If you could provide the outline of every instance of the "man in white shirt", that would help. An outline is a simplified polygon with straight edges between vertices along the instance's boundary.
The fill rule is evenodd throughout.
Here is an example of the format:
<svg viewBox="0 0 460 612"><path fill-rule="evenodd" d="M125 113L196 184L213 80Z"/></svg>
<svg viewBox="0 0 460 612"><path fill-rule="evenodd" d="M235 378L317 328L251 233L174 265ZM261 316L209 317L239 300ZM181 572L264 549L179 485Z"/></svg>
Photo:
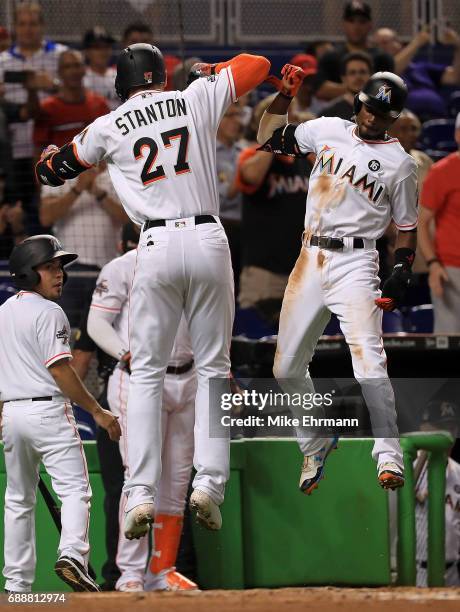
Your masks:
<svg viewBox="0 0 460 612"><path fill-rule="evenodd" d="M89 541L88 534L91 491L85 457L70 403L74 401L91 414L99 426L107 430L112 440L118 440L121 434L117 419L110 411L104 410L87 390L70 364L70 327L64 311L54 302L60 295L67 276L63 267L77 258L76 254L64 251L55 237L40 234L27 239L14 249L10 258L10 273L19 293L8 299L0 308L0 404L2 408L2 428L7 481L5 496L5 536L4 547L6 590L10 592L26 593L31 591L35 572L35 505L40 461L51 476L54 489L62 503L61 514L62 528L55 570L58 576L76 591L98 591L99 587L88 574Z"/></svg>

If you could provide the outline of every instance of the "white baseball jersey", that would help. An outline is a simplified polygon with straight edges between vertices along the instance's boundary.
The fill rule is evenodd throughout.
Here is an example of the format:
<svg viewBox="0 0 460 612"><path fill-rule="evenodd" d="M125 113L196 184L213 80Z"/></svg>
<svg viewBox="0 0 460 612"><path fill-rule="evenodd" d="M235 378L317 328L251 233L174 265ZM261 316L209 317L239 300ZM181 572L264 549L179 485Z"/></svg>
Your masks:
<svg viewBox="0 0 460 612"><path fill-rule="evenodd" d="M121 103L121 102L116 93L115 88L116 69L113 67L108 67L106 71L103 75L94 71L89 67L87 67L83 82L84 87L106 98L109 108L112 110L116 109Z"/></svg>
<svg viewBox="0 0 460 612"><path fill-rule="evenodd" d="M4 401L47 396L61 396L62 392L47 369L53 364L63 358L72 358L69 342L70 338L70 327L67 317L60 306L34 292L22 291L7 300L0 308L0 400Z"/></svg>
<svg viewBox="0 0 460 612"><path fill-rule="evenodd" d="M149 91L140 92L129 99L116 110L97 119L73 140L76 153L83 164L92 165L103 159L107 159L109 172L118 195L131 219L139 225L147 219L175 219L201 214L218 214L219 197L217 184L215 134L221 118L229 104L236 100L236 96L231 67L226 67L216 76L196 80L184 91Z"/></svg>
<svg viewBox="0 0 460 612"><path fill-rule="evenodd" d="M4 81L4 71L21 71L30 70L47 72L52 77L56 77L59 55L69 48L61 44L50 41L44 40L40 49L31 56L27 58L20 54L19 48L15 45L0 54L0 82ZM30 158L34 156L33 133L33 120L25 122L15 123L9 126L12 133L13 158ZM21 84L5 83L5 99L23 105L27 99L27 91ZM50 94L44 92L38 92L42 100Z"/></svg>
<svg viewBox="0 0 460 612"><path fill-rule="evenodd" d="M354 123L334 117L325 117L300 124L295 131L295 137L302 153L315 152L316 162L310 176L310 185L307 197L305 227L308 234L336 237L357 237L376 239L382 236L392 217L398 229L409 230L417 227L417 167L413 158L403 150L397 139L393 138L383 141L368 141L360 138Z"/></svg>
<svg viewBox="0 0 460 612"><path fill-rule="evenodd" d="M91 308L102 310L111 317L113 326L121 342L120 349L129 347L129 295L131 288L136 264L137 250L131 250L120 257L116 258L103 267L99 275L92 299ZM182 315L169 362L173 366L180 366L190 361L193 357L191 342L185 318ZM117 354L121 351L116 350Z"/></svg>
<svg viewBox="0 0 460 612"><path fill-rule="evenodd" d="M445 506L445 556L446 562L456 562L460 557L460 464L449 458L446 473ZM416 553L417 560L423 561L427 561L428 557L427 544L427 534L422 532L427 527L428 500L427 464L426 462L416 486L416 494L417 498L416 505L417 548Z"/></svg>

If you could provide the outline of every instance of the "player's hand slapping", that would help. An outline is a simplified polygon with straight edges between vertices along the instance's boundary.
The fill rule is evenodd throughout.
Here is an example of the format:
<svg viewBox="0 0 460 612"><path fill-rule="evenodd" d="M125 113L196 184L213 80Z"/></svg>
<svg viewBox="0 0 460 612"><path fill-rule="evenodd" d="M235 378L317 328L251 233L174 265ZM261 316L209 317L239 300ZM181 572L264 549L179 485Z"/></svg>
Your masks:
<svg viewBox="0 0 460 612"><path fill-rule="evenodd" d="M391 275L384 283L382 290L382 296L375 300L376 305L383 310L388 311L392 311L402 305L405 299L406 293L411 281L412 273L411 268L415 255L411 248L400 248L395 251L395 260L396 262Z"/></svg>
<svg viewBox="0 0 460 612"><path fill-rule="evenodd" d="M121 429L119 424L118 419L110 410L106 410L101 407L100 410L93 414L93 418L97 424L108 432L109 436L112 441L119 441L121 435Z"/></svg>
<svg viewBox="0 0 460 612"><path fill-rule="evenodd" d="M272 84L279 92L285 96L292 98L296 96L302 84L306 74L301 67L290 64L285 64L281 70L282 80L270 74L266 81Z"/></svg>

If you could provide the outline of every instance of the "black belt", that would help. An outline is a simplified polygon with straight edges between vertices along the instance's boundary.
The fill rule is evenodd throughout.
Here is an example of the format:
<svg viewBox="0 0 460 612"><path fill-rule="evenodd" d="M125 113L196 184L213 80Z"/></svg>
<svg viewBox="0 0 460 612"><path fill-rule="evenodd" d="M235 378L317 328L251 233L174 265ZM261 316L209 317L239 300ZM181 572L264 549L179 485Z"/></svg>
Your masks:
<svg viewBox="0 0 460 612"><path fill-rule="evenodd" d="M5 402L14 401L14 402L21 401L33 401L31 402L40 401L52 401L54 397L50 396L42 396L40 397L28 398L24 398L13 400L5 400Z"/></svg>
<svg viewBox="0 0 460 612"><path fill-rule="evenodd" d="M335 238L323 236L317 236L315 235L310 238L310 246L317 246L326 249L334 249L338 250L343 249L344 245L343 239L339 238ZM361 238L353 238L353 248L364 248L364 240Z"/></svg>
<svg viewBox="0 0 460 612"><path fill-rule="evenodd" d="M166 226L166 219L161 219L159 220L146 220L143 225L143 231L156 227ZM217 223L216 219L211 215L196 215L195 218L195 225L207 223ZM178 222L181 220L177 220Z"/></svg>
<svg viewBox="0 0 460 612"><path fill-rule="evenodd" d="M428 568L428 562L426 561L420 561L419 564L421 568L426 569ZM456 564L456 562L446 562L445 565L445 569L449 569L450 568Z"/></svg>
<svg viewBox="0 0 460 612"><path fill-rule="evenodd" d="M192 369L192 368L194 364L194 360L192 358L192 360L184 364L185 365L174 367L176 366L168 366L167 369L166 373L169 374L180 375L185 373Z"/></svg>

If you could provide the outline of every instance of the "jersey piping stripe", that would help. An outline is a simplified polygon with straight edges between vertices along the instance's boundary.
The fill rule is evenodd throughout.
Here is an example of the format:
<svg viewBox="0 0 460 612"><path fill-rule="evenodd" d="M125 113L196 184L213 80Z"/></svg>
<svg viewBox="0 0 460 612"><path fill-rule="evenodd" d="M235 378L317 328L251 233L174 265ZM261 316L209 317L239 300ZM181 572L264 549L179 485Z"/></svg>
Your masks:
<svg viewBox="0 0 460 612"><path fill-rule="evenodd" d="M72 357L72 353L70 352L62 352L49 359L45 362L45 366L46 366L61 357L66 356Z"/></svg>
<svg viewBox="0 0 460 612"><path fill-rule="evenodd" d="M237 100L237 98L235 88L233 80L233 76L231 72L231 68L227 66L226 71L227 77L229 85L231 96L232 101L234 104Z"/></svg>
<svg viewBox="0 0 460 612"><path fill-rule="evenodd" d="M118 308L114 308L103 306L99 304L92 303L91 306L91 308L96 308L109 311L116 312L118 313L122 310Z"/></svg>
<svg viewBox="0 0 460 612"><path fill-rule="evenodd" d="M392 138L388 140L367 140L362 138L357 135L357 127L355 127L352 133L355 138L359 141L361 141L370 144L388 144L392 143L399 142L397 138Z"/></svg>
<svg viewBox="0 0 460 612"><path fill-rule="evenodd" d="M86 458L83 450L83 446L81 440L78 430L74 424L71 421L68 414L68 405L69 404L65 403L65 414L68 421L74 430L77 439L79 443L80 454L81 454L83 465L83 470L86 481L87 487L86 491L88 492L90 489L90 484L88 471L87 466ZM89 507L89 503L86 504L87 516L85 532L84 541L88 541L89 520L90 516Z"/></svg>
<svg viewBox="0 0 460 612"><path fill-rule="evenodd" d="M73 152L77 160L80 164L82 166L88 168L92 167L92 164L90 164L79 157L76 145L75 143L72 143Z"/></svg>

